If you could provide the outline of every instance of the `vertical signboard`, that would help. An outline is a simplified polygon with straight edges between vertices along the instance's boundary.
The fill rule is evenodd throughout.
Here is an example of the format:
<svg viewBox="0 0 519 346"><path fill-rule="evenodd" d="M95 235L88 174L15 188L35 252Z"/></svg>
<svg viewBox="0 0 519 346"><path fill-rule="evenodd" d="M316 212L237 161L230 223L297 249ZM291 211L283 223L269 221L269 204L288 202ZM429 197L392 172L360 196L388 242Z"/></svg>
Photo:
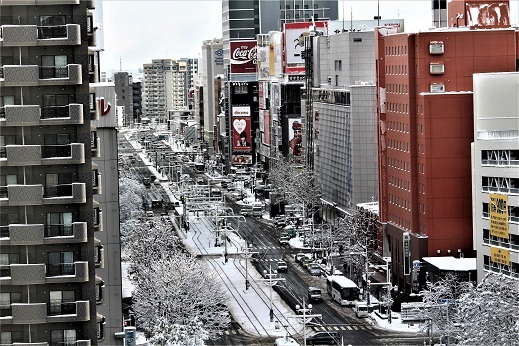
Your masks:
<svg viewBox="0 0 519 346"><path fill-rule="evenodd" d="M269 145L270 145L270 118L269 111L267 110L265 110L263 114L264 118L264 144Z"/></svg>
<svg viewBox="0 0 519 346"><path fill-rule="evenodd" d="M269 52L269 46L264 46L266 47L257 47L258 75L258 80L268 80L270 77L270 73Z"/></svg>
<svg viewBox="0 0 519 346"><path fill-rule="evenodd" d="M231 73L241 74L246 73L257 73L257 41L230 41L230 57Z"/></svg>
<svg viewBox="0 0 519 346"><path fill-rule="evenodd" d="M314 28L312 22L304 22L284 23L284 32L285 74L305 74L305 61L302 52L305 48L305 38L316 34L312 32L315 29L318 33L322 32L323 35L327 35L328 31L328 21L317 21Z"/></svg>
<svg viewBox="0 0 519 346"><path fill-rule="evenodd" d="M259 81L258 84L258 105L260 109L264 109L266 108L265 101L266 100L265 95L265 87L266 83L264 82Z"/></svg>
<svg viewBox="0 0 519 346"><path fill-rule="evenodd" d="M251 128L250 107L233 107L232 110L233 144L233 149L236 151L251 151L252 147L251 140Z"/></svg>
<svg viewBox="0 0 519 346"><path fill-rule="evenodd" d="M270 31L269 34L269 68L270 76L280 78L282 77L283 69L282 71L283 65L283 52L282 33L278 31Z"/></svg>
<svg viewBox="0 0 519 346"><path fill-rule="evenodd" d="M410 236L409 232L404 232L403 235L403 253L404 271L404 275L410 275L410 268L411 264L410 257Z"/></svg>
<svg viewBox="0 0 519 346"><path fill-rule="evenodd" d="M288 121L288 150L290 155L297 156L301 156L302 152L302 126L300 118L289 118Z"/></svg>
<svg viewBox="0 0 519 346"><path fill-rule="evenodd" d="M278 110L281 104L281 88L279 83L272 83L271 85L270 100L270 110L272 118L274 121L278 121Z"/></svg>
<svg viewBox="0 0 519 346"><path fill-rule="evenodd" d="M136 344L136 337L135 332L136 334L136 328L134 327L125 327L124 329L125 337L124 342L125 340L125 346L135 346Z"/></svg>
<svg viewBox="0 0 519 346"><path fill-rule="evenodd" d="M508 266L510 265L510 251L508 250L503 249L495 247L490 247L491 262L496 263Z"/></svg>
<svg viewBox="0 0 519 346"><path fill-rule="evenodd" d="M498 237L507 239L509 238L508 221L508 196L504 195L496 194L489 194L490 223L490 235Z"/></svg>

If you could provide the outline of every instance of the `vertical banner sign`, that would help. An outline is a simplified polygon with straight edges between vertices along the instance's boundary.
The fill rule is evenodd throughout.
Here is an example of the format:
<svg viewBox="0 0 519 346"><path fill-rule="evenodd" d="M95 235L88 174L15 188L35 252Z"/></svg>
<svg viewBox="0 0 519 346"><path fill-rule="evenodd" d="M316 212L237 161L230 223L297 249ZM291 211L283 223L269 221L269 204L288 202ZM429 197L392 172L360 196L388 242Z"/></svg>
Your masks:
<svg viewBox="0 0 519 346"><path fill-rule="evenodd" d="M125 346L135 346L136 344L135 336L136 328L134 327L126 327L124 328L125 338Z"/></svg>
<svg viewBox="0 0 519 346"><path fill-rule="evenodd" d="M510 251L508 250L503 249L494 247L490 247L491 261L494 263L496 263L509 266L510 264Z"/></svg>
<svg viewBox="0 0 519 346"><path fill-rule="evenodd" d="M508 196L504 195L496 194L490 194L489 197L490 221L490 235L498 237L507 239L509 238L508 221Z"/></svg>
<svg viewBox="0 0 519 346"><path fill-rule="evenodd" d="M266 108L265 101L265 93L264 89L265 83L260 81L259 83L258 81L258 105L260 109L264 109Z"/></svg>
<svg viewBox="0 0 519 346"><path fill-rule="evenodd" d="M403 249L404 269L404 275L410 275L410 263L411 265L410 256L410 236L409 232L405 232L403 235Z"/></svg>

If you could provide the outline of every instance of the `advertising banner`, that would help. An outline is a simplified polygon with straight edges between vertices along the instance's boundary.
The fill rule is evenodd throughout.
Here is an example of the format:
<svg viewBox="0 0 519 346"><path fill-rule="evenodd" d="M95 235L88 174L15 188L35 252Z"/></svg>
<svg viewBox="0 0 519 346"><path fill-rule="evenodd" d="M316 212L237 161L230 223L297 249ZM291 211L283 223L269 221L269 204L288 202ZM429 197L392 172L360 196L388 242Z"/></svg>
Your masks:
<svg viewBox="0 0 519 346"><path fill-rule="evenodd" d="M250 107L248 106L233 106L232 109L232 116L235 117L250 117L251 115Z"/></svg>
<svg viewBox="0 0 519 346"><path fill-rule="evenodd" d="M500 264L509 266L510 264L510 251L508 250L503 249L495 247L490 247L491 261L494 263L498 263Z"/></svg>
<svg viewBox="0 0 519 346"><path fill-rule="evenodd" d="M238 151L252 151L251 132L251 117L233 117L232 121L233 133L233 150Z"/></svg>
<svg viewBox="0 0 519 346"><path fill-rule="evenodd" d="M232 158L232 164L235 165L251 165L252 163L252 155L233 155Z"/></svg>
<svg viewBox="0 0 519 346"><path fill-rule="evenodd" d="M270 115L268 110L265 110L263 114L264 118L264 144L270 145Z"/></svg>
<svg viewBox="0 0 519 346"><path fill-rule="evenodd" d="M257 47L258 65L258 80L269 80L270 78L270 74L269 53L269 47L267 46L265 47Z"/></svg>
<svg viewBox="0 0 519 346"><path fill-rule="evenodd" d="M288 142L289 154L296 156L301 156L302 152L302 126L300 118L288 118Z"/></svg>
<svg viewBox="0 0 519 346"><path fill-rule="evenodd" d="M266 104L265 103L266 100L265 93L266 95L265 88L268 85L266 84L268 83L259 81L258 84L258 105L260 109L264 109L266 108Z"/></svg>
<svg viewBox="0 0 519 346"><path fill-rule="evenodd" d="M305 37L309 37L313 26L312 22L296 22L292 23L284 23L284 41L285 63L285 74L305 74L305 62L301 53L305 48ZM324 36L328 34L328 21L317 21L315 24L315 29L323 33Z"/></svg>
<svg viewBox="0 0 519 346"><path fill-rule="evenodd" d="M508 219L508 195L493 194L489 194L490 223L490 235L498 237L507 239L509 238Z"/></svg>
<svg viewBox="0 0 519 346"><path fill-rule="evenodd" d="M270 76L280 78L282 77L283 69L283 50L282 33L278 31L270 31L269 34L269 68Z"/></svg>
<svg viewBox="0 0 519 346"><path fill-rule="evenodd" d="M231 73L257 73L257 41L230 41L230 55Z"/></svg>
<svg viewBox="0 0 519 346"><path fill-rule="evenodd" d="M271 85L270 102L270 110L272 117L273 120L277 121L278 119L278 110L281 105L281 88L280 84L276 83L272 83Z"/></svg>
<svg viewBox="0 0 519 346"><path fill-rule="evenodd" d="M493 27L510 27L509 8L509 2L495 2L490 1L486 2L466 2L466 25L486 28Z"/></svg>

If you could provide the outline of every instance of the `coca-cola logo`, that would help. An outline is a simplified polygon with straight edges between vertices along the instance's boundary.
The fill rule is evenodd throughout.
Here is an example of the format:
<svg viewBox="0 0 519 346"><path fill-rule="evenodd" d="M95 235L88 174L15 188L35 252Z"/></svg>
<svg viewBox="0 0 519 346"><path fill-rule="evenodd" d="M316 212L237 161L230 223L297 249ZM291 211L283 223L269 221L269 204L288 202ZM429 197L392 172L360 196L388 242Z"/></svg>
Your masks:
<svg viewBox="0 0 519 346"><path fill-rule="evenodd" d="M234 49L231 59L233 64L244 64L250 62L254 63L252 64L257 64L257 46L255 46L251 48L248 46L241 46Z"/></svg>

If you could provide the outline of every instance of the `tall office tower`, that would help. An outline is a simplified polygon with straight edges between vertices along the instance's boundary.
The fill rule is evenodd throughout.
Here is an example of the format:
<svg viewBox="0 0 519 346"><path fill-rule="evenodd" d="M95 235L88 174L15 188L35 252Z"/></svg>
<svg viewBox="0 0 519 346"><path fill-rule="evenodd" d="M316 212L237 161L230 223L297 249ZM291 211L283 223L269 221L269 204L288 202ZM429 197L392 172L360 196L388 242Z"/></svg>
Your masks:
<svg viewBox="0 0 519 346"><path fill-rule="evenodd" d="M497 272L517 280L516 288L519 292L519 105L516 98L519 93L519 72L513 73L483 73L474 75L474 141L472 158L473 168L473 177L474 245L477 252L477 261L478 279L483 278L486 272Z"/></svg>
<svg viewBox="0 0 519 346"><path fill-rule="evenodd" d="M376 110L375 65L375 47L373 31L348 32L327 36L320 36L314 42L314 51L318 54L313 58L314 74L311 97L312 101L313 151L313 164L315 172L319 175L322 188L323 214L326 219L332 219L346 211L354 209L357 204L367 202L378 201L377 145L376 125L377 121Z"/></svg>
<svg viewBox="0 0 519 346"><path fill-rule="evenodd" d="M377 38L376 57L377 64L379 172L379 191L381 231L379 235L380 245L384 245L384 256L390 256L394 283L407 293L418 290L425 279L424 271L414 271L410 268L412 261L419 261L426 256L460 255L474 258L472 234L472 207L471 144L474 140L473 107L473 73L516 71L518 58L517 53L518 33L512 29L468 29L435 30L419 33L385 34L385 29L379 28L376 33Z"/></svg>
<svg viewBox="0 0 519 346"><path fill-rule="evenodd" d="M93 196L100 191L100 179L91 159L100 155L100 141L90 121L99 117L95 96L89 89L89 82L97 82L97 52L88 48L95 46L95 28L91 10L95 7L95 1L59 0L34 1L16 0L3 0L0 4L2 34L0 40L0 318L0 344L50 345L67 344L96 345L103 341L105 316L97 313L97 305L102 303L103 280L96 276L96 268L100 266L102 246L96 239L96 234L102 229L101 212Z"/></svg>
<svg viewBox="0 0 519 346"><path fill-rule="evenodd" d="M187 63L171 59L153 59L152 63L143 65L144 74L143 79L143 112L144 116L155 119L157 123L166 123L169 110L181 110L187 107L187 88L186 90L187 67Z"/></svg>
<svg viewBox="0 0 519 346"><path fill-rule="evenodd" d="M433 26L435 28L447 27L448 22L447 13L447 0L432 0L431 2L432 6L432 10Z"/></svg>
<svg viewBox="0 0 519 346"><path fill-rule="evenodd" d="M116 96L116 105L125 107L124 108L123 126L129 126L133 124L133 81L132 76L127 72L122 71L118 71L114 73L114 80Z"/></svg>
<svg viewBox="0 0 519 346"><path fill-rule="evenodd" d="M204 141L209 142L210 154L215 153L217 145L218 130L214 127L219 124L219 120L218 115L222 113L219 103L221 94L221 87L214 81L222 79L224 73L223 62L223 44L221 39L207 40L202 42L201 69L201 83L203 87L203 118L199 119L204 131Z"/></svg>
<svg viewBox="0 0 519 346"><path fill-rule="evenodd" d="M133 111L133 119L132 123L139 123L141 122L142 114L142 82L140 81L134 81L132 84L132 89Z"/></svg>

